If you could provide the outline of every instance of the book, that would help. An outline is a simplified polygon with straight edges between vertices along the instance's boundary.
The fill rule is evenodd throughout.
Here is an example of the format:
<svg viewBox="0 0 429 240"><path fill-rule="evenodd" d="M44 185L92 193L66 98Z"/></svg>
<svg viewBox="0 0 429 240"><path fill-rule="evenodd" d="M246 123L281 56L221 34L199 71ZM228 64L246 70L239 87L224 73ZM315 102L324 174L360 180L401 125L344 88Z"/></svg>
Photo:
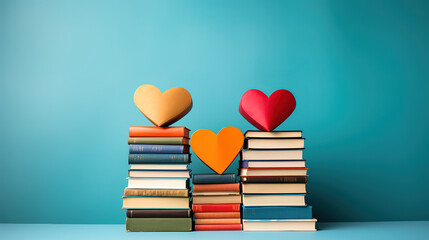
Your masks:
<svg viewBox="0 0 429 240"><path fill-rule="evenodd" d="M240 212L195 212L194 215L195 219L206 219L223 218L240 218L241 216Z"/></svg>
<svg viewBox="0 0 429 240"><path fill-rule="evenodd" d="M258 219L260 220L254 219L243 219L243 230L246 231L317 231L315 226L317 219Z"/></svg>
<svg viewBox="0 0 429 240"><path fill-rule="evenodd" d="M152 144L171 145L189 145L189 138L181 137L132 137L128 138L128 144Z"/></svg>
<svg viewBox="0 0 429 240"><path fill-rule="evenodd" d="M130 166L130 170L148 170L152 169L159 170L184 170L188 169L189 164L131 164Z"/></svg>
<svg viewBox="0 0 429 240"><path fill-rule="evenodd" d="M271 207L267 206L261 207L251 207L243 206L242 209L243 215L243 219L312 219L312 206L275 206Z"/></svg>
<svg viewBox="0 0 429 240"><path fill-rule="evenodd" d="M152 153L167 154L180 154L189 153L189 146L183 145L159 145L139 144L130 144L129 147L129 153L132 154L143 154L148 153L148 154Z"/></svg>
<svg viewBox="0 0 429 240"><path fill-rule="evenodd" d="M156 170L146 170L141 169L137 170L129 170L128 172L128 176L131 177L183 177L190 178L190 170L164 170L160 169Z"/></svg>
<svg viewBox="0 0 429 240"><path fill-rule="evenodd" d="M243 148L248 149L300 149L304 148L304 142L305 138L274 138L270 139L264 138L252 138L248 139L245 139L245 140Z"/></svg>
<svg viewBox="0 0 429 240"><path fill-rule="evenodd" d="M225 191L240 192L240 184L238 183L230 183L226 184L194 184L193 187L193 192L198 192L217 191Z"/></svg>
<svg viewBox="0 0 429 240"><path fill-rule="evenodd" d="M217 218L215 219L195 219L195 224L198 225L205 225L222 224L241 224L241 218L227 218L223 219L221 218Z"/></svg>
<svg viewBox="0 0 429 240"><path fill-rule="evenodd" d="M230 195L210 196L193 196L193 204L228 204L241 203L241 196L240 194L236 194L234 195Z"/></svg>
<svg viewBox="0 0 429 240"><path fill-rule="evenodd" d="M241 167L244 168L305 168L305 160L297 160L299 161L293 160L284 161L280 160L273 161L263 160L243 160L245 161L241 161Z"/></svg>
<svg viewBox="0 0 429 240"><path fill-rule="evenodd" d="M221 174L223 175L215 174L194 174L193 177L193 184L205 184L224 183L235 183L236 179L236 174L234 173L229 173L227 174Z"/></svg>
<svg viewBox="0 0 429 240"><path fill-rule="evenodd" d="M189 189L139 189L125 188L124 192L124 196L151 196L170 197L189 197Z"/></svg>
<svg viewBox="0 0 429 240"><path fill-rule="evenodd" d="M192 218L126 218L126 231L129 232L187 232L192 231Z"/></svg>
<svg viewBox="0 0 429 240"><path fill-rule="evenodd" d="M123 209L189 209L189 197L148 197L150 196L143 197L127 196L123 196Z"/></svg>
<svg viewBox="0 0 429 240"><path fill-rule="evenodd" d="M190 218L191 216L191 210L189 209L128 209L126 212L127 217L130 218Z"/></svg>
<svg viewBox="0 0 429 240"><path fill-rule="evenodd" d="M243 182L250 183L307 183L307 176L250 176L248 177L241 177L241 181Z"/></svg>
<svg viewBox="0 0 429 240"><path fill-rule="evenodd" d="M189 187L189 179L187 178L157 178L153 177L141 178L128 177L128 188L133 188L154 189L184 189Z"/></svg>
<svg viewBox="0 0 429 240"><path fill-rule="evenodd" d="M304 183L242 183L242 193L247 194L261 194L268 193L266 194L287 193L306 193L306 184Z"/></svg>
<svg viewBox="0 0 429 240"><path fill-rule="evenodd" d="M157 163L155 164L162 163L188 163L190 158L190 154L129 154L128 161L129 164L150 163Z"/></svg>
<svg viewBox="0 0 429 240"><path fill-rule="evenodd" d="M222 224L204 225L200 225L196 224L195 227L195 231L229 231L234 230L241 231L242 229L242 225L240 224Z"/></svg>
<svg viewBox="0 0 429 240"><path fill-rule="evenodd" d="M193 204L192 207L193 212L234 212L239 212L240 210L240 204Z"/></svg>
<svg viewBox="0 0 429 240"><path fill-rule="evenodd" d="M189 132L190 130L185 127L164 127L144 126L133 126L129 127L129 137L184 137L189 138Z"/></svg>
<svg viewBox="0 0 429 240"><path fill-rule="evenodd" d="M261 131L253 130L249 130L244 133L245 138L301 138L302 136L302 131L297 130L293 131Z"/></svg>
<svg viewBox="0 0 429 240"><path fill-rule="evenodd" d="M241 168L240 171L240 176L291 176L306 176L308 168Z"/></svg>
<svg viewBox="0 0 429 240"><path fill-rule="evenodd" d="M266 194L258 195L254 194L254 195L243 194L242 200L244 206L304 206L306 205L305 200L305 194Z"/></svg>
<svg viewBox="0 0 429 240"><path fill-rule="evenodd" d="M303 149L290 149L286 150L242 150L241 153L241 159L244 160L302 160L303 158Z"/></svg>
<svg viewBox="0 0 429 240"><path fill-rule="evenodd" d="M240 194L240 192L226 191L208 191L204 192L194 192L193 191L192 196L226 196L235 195L233 196Z"/></svg>

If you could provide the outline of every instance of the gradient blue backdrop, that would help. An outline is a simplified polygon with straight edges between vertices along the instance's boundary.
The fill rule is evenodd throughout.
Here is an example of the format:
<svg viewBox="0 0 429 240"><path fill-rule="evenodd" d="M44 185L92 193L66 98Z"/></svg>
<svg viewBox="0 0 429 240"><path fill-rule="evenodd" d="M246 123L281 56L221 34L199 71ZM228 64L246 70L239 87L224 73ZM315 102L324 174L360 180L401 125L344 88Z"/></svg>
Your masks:
<svg viewBox="0 0 429 240"><path fill-rule="evenodd" d="M142 84L154 84L163 91L176 86L187 87L195 102L192 111L175 125L184 125L194 130L205 128L217 131L226 126L235 126L244 131L255 128L244 120L237 111L240 97L248 89L257 88L268 94L283 87L293 92L297 100L296 111L278 130L302 129L307 141L305 155L309 166L308 200L314 207L314 216L324 221L428 220L428 143L429 17L428 1L134 1L10 1L0 2L0 109L1 113L0 222L35 223L123 223L125 219L121 204L127 169L127 135L129 125L151 125L134 105L132 98L135 89ZM195 156L191 167L194 173L210 172ZM235 162L227 171L233 172L239 165Z"/></svg>

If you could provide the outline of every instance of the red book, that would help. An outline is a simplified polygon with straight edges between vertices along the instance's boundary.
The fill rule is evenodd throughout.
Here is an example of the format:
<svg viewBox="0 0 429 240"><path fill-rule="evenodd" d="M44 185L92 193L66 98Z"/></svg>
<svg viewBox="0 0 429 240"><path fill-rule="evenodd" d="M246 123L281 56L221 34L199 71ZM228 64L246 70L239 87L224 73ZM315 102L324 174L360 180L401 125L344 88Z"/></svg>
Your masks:
<svg viewBox="0 0 429 240"><path fill-rule="evenodd" d="M231 183L227 184L194 184L193 187L193 191L196 192L215 191L225 191L240 192L240 184L238 183Z"/></svg>
<svg viewBox="0 0 429 240"><path fill-rule="evenodd" d="M240 210L240 205L242 204L193 204L192 208L194 212L239 212Z"/></svg>
<svg viewBox="0 0 429 240"><path fill-rule="evenodd" d="M142 126L133 126L129 127L129 137L184 137L189 138L189 132L190 130L185 127L162 127Z"/></svg>
<svg viewBox="0 0 429 240"><path fill-rule="evenodd" d="M242 225L240 224L221 224L219 225L195 225L195 231L221 231L236 230L241 231L242 229Z"/></svg>

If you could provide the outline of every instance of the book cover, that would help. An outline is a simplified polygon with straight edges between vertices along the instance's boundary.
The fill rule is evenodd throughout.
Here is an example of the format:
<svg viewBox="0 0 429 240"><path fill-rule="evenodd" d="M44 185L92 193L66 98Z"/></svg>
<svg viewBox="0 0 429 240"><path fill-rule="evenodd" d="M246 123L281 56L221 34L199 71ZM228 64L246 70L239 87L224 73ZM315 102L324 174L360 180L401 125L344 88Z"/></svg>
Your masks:
<svg viewBox="0 0 429 240"><path fill-rule="evenodd" d="M228 183L226 184L194 184L193 187L193 191L196 192L202 192L219 191L223 191L240 192L240 184L238 183Z"/></svg>
<svg viewBox="0 0 429 240"><path fill-rule="evenodd" d="M193 212L239 212L241 204L193 204L192 207Z"/></svg>
<svg viewBox="0 0 429 240"><path fill-rule="evenodd" d="M189 190L187 189L139 189L125 188L124 192L124 196L150 196L171 197L188 197L189 195Z"/></svg>
<svg viewBox="0 0 429 240"><path fill-rule="evenodd" d="M241 218L227 218L223 219L221 218L217 218L215 219L195 219L195 224L198 225L205 225L222 224L241 224Z"/></svg>
<svg viewBox="0 0 429 240"><path fill-rule="evenodd" d="M250 207L242 206L243 219L313 219L312 212L312 206L276 206L254 207Z"/></svg>
<svg viewBox="0 0 429 240"><path fill-rule="evenodd" d="M166 210L162 209L128 209L126 213L127 217L130 218L190 218L191 216L191 210L189 209L170 209Z"/></svg>
<svg viewBox="0 0 429 240"><path fill-rule="evenodd" d="M234 173L230 173L226 174L221 174L223 175L215 174L194 174L193 177L193 183L196 184L206 184L225 183L235 183L236 181L236 174Z"/></svg>
<svg viewBox="0 0 429 240"><path fill-rule="evenodd" d="M164 145L189 145L189 138L181 137L132 137L128 138L128 144L145 144Z"/></svg>
<svg viewBox="0 0 429 240"><path fill-rule="evenodd" d="M195 212L194 215L195 219L207 219L224 218L239 218L241 217L241 213L239 212Z"/></svg>
<svg viewBox="0 0 429 240"><path fill-rule="evenodd" d="M189 138L189 132L190 130L185 127L164 127L144 126L133 126L129 127L129 137L184 137Z"/></svg>
<svg viewBox="0 0 429 240"><path fill-rule="evenodd" d="M132 154L143 154L147 153L149 154L153 153L168 154L178 154L189 153L189 146L181 145L159 145L139 144L130 144L129 147L129 153Z"/></svg>
<svg viewBox="0 0 429 240"><path fill-rule="evenodd" d="M126 231L129 232L187 232L192 231L192 218L126 218Z"/></svg>
<svg viewBox="0 0 429 240"><path fill-rule="evenodd" d="M195 225L195 231L230 231L234 230L241 231L242 229L242 225L240 224L222 224L204 225L197 225L199 224Z"/></svg>
<svg viewBox="0 0 429 240"><path fill-rule="evenodd" d="M190 154L129 154L128 160L129 158L129 164L148 163L188 163L190 158Z"/></svg>

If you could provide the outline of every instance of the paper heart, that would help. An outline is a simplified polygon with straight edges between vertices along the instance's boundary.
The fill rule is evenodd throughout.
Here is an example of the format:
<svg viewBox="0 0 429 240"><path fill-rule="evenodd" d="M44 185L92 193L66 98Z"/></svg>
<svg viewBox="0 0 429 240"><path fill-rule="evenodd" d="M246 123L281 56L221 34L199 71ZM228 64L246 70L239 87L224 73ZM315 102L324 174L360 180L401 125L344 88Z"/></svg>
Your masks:
<svg viewBox="0 0 429 240"><path fill-rule="evenodd" d="M179 87L175 87L168 90L163 93L156 87L152 85L141 85L135 92L134 97L134 101L136 105L146 118L158 127L164 127L172 124L186 115L191 110L193 105L191 95L186 89Z"/></svg>
<svg viewBox="0 0 429 240"><path fill-rule="evenodd" d="M287 119L293 112L296 106L296 101L292 93L287 90L281 89L274 92L268 98L263 92L253 89L245 92L240 100L239 111L246 120L261 131L271 131L274 129Z"/></svg>
<svg viewBox="0 0 429 240"><path fill-rule="evenodd" d="M191 148L201 161L218 174L222 174L230 165L234 160L240 151L242 147L244 140L243 134L238 128L234 127L225 127L216 135L213 131L206 129L201 129L197 131L192 135L191 140Z"/></svg>

